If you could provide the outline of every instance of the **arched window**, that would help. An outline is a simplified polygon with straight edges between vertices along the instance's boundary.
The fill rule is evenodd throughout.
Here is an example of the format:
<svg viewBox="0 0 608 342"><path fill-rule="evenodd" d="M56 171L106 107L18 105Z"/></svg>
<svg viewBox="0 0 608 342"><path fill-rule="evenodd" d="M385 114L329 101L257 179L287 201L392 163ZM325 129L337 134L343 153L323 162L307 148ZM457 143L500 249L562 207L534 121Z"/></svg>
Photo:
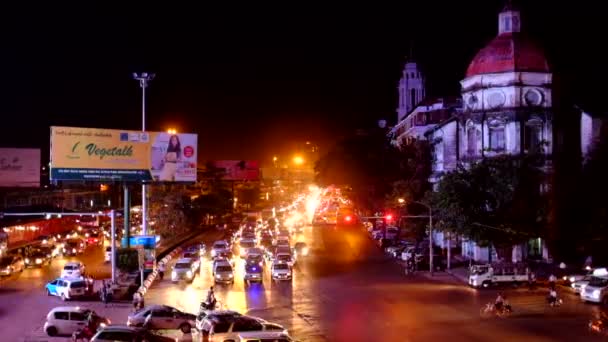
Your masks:
<svg viewBox="0 0 608 342"><path fill-rule="evenodd" d="M488 125L489 131L489 146L490 150L500 152L505 150L505 125L503 121L497 120L491 120Z"/></svg>
<svg viewBox="0 0 608 342"><path fill-rule="evenodd" d="M411 108L412 110L415 106L416 104L416 100L415 98L416 94L416 90L417 89L413 88L411 90L410 100Z"/></svg>
<svg viewBox="0 0 608 342"><path fill-rule="evenodd" d="M525 152L530 153L540 153L542 147L541 143L542 139L542 121L538 119L533 119L525 123L524 130L524 148Z"/></svg>
<svg viewBox="0 0 608 342"><path fill-rule="evenodd" d="M470 156L477 156L478 154L478 143L480 135L480 134L479 130L475 127L476 126L472 123L468 125L467 130L467 154Z"/></svg>

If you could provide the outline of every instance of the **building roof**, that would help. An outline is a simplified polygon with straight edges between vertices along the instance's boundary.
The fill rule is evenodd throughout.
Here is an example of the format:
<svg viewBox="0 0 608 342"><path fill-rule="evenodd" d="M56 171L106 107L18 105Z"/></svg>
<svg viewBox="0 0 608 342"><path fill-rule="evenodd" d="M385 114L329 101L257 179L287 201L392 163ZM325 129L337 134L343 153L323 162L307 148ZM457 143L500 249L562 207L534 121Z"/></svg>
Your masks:
<svg viewBox="0 0 608 342"><path fill-rule="evenodd" d="M466 77L482 74L509 72L551 72L548 63L542 50L520 32L506 32L497 36L487 45L479 51L470 64L466 73Z"/></svg>

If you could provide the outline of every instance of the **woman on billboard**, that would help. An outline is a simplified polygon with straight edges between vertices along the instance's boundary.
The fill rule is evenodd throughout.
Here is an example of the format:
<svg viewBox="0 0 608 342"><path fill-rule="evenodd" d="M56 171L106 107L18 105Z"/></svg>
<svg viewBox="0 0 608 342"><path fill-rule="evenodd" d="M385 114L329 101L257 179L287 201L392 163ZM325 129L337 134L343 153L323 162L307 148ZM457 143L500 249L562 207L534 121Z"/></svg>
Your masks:
<svg viewBox="0 0 608 342"><path fill-rule="evenodd" d="M172 135L169 140L167 149L165 153L163 166L160 174L159 181L175 181L175 176L177 171L178 163L181 158L181 144L178 135Z"/></svg>

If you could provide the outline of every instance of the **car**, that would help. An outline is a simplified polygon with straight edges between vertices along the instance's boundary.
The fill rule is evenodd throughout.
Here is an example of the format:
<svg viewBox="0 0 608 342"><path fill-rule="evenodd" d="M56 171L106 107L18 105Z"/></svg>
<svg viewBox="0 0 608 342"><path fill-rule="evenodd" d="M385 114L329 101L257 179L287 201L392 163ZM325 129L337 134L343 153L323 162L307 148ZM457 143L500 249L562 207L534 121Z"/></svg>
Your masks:
<svg viewBox="0 0 608 342"><path fill-rule="evenodd" d="M103 235L98 232L99 231L93 230L86 233L85 234L85 240L88 245L94 245L103 244Z"/></svg>
<svg viewBox="0 0 608 342"><path fill-rule="evenodd" d="M37 250L34 250L25 257L24 261L25 263L25 267L40 267L46 264L50 264L51 260L49 254L39 249L35 249Z"/></svg>
<svg viewBox="0 0 608 342"><path fill-rule="evenodd" d="M180 255L180 259L186 259L190 260L193 264L195 269L198 270L200 267L200 254L197 252L183 252L181 256Z"/></svg>
<svg viewBox="0 0 608 342"><path fill-rule="evenodd" d="M42 245L51 244L57 241L56 237L51 235L41 235L36 238L36 239L38 242L39 240Z"/></svg>
<svg viewBox="0 0 608 342"><path fill-rule="evenodd" d="M252 282L263 282L263 267L256 263L246 263L245 265L244 280L246 284L248 284Z"/></svg>
<svg viewBox="0 0 608 342"><path fill-rule="evenodd" d="M195 253L199 255L200 258L206 254L206 248L205 244L201 243L197 243L186 247L184 250L186 252Z"/></svg>
<svg viewBox="0 0 608 342"><path fill-rule="evenodd" d="M204 335L209 335L209 341L223 341L234 340L238 338L238 334L247 332L258 332L267 331L287 333L287 331L280 325L266 321L260 318L248 316L239 316L233 317L228 316L224 317L212 317L204 320L201 326Z"/></svg>
<svg viewBox="0 0 608 342"><path fill-rule="evenodd" d="M85 266L80 262L67 262L64 266L61 273L61 278L72 278L84 276L85 270Z"/></svg>
<svg viewBox="0 0 608 342"><path fill-rule="evenodd" d="M265 260L263 254L250 254L252 255L248 255L245 261L246 264L255 264L261 267L263 267L265 263Z"/></svg>
<svg viewBox="0 0 608 342"><path fill-rule="evenodd" d="M98 330L96 334L91 338L90 342L111 342L122 341L129 342L133 341L138 342L175 342L177 339L154 334L145 329L126 326L113 325L104 327Z"/></svg>
<svg viewBox="0 0 608 342"><path fill-rule="evenodd" d="M65 242L63 249L62 248L63 255L74 256L78 255L83 253L85 248L85 244L82 240L78 239L70 239Z"/></svg>
<svg viewBox="0 0 608 342"><path fill-rule="evenodd" d="M288 237L278 237L275 241L275 245L278 247L290 247L290 241Z"/></svg>
<svg viewBox="0 0 608 342"><path fill-rule="evenodd" d="M25 268L25 264L23 258L17 255L7 255L0 258L0 276L9 276L13 274L18 272L22 272Z"/></svg>
<svg viewBox="0 0 608 342"><path fill-rule="evenodd" d="M244 239L242 237L239 243L239 253L241 258L245 258L249 250L256 247L255 241L251 239Z"/></svg>
<svg viewBox="0 0 608 342"><path fill-rule="evenodd" d="M307 256L309 252L309 249L306 243L304 242L296 242L294 246L294 252L298 257L303 256Z"/></svg>
<svg viewBox="0 0 608 342"><path fill-rule="evenodd" d="M214 264L213 270L213 274L215 283L234 283L234 274L232 265L226 261L219 261Z"/></svg>
<svg viewBox="0 0 608 342"><path fill-rule="evenodd" d="M264 342L268 341L277 342L293 342L293 340L288 333L284 332L276 331L255 331L253 332L241 332L233 339L230 341L239 342Z"/></svg>
<svg viewBox="0 0 608 342"><path fill-rule="evenodd" d="M173 267L171 274L171 281L176 282L183 279L189 282L193 281L197 271L198 267L192 260L191 258L182 258L177 261Z"/></svg>
<svg viewBox="0 0 608 342"><path fill-rule="evenodd" d="M112 248L113 247L109 246L105 248L104 259L105 262L111 262Z"/></svg>
<svg viewBox="0 0 608 342"><path fill-rule="evenodd" d="M60 249L62 248L60 245L51 243L46 243L48 244L43 244L37 247L37 249L45 253L50 258L54 258L60 255L61 255L62 250Z"/></svg>
<svg viewBox="0 0 608 342"><path fill-rule="evenodd" d="M84 296L86 295L87 284L83 277L79 278L58 278L46 284L45 288L48 296L56 296L61 297L61 299L65 301Z"/></svg>
<svg viewBox="0 0 608 342"><path fill-rule="evenodd" d="M245 257L246 257L246 259L251 257L260 256L260 257L264 255L264 253L263 249L256 247L252 248L250 248L248 249Z"/></svg>
<svg viewBox="0 0 608 342"><path fill-rule="evenodd" d="M288 253L277 253L275 256L274 261L277 262L283 262L287 263L290 267L293 267L294 266L296 262L292 255Z"/></svg>
<svg viewBox="0 0 608 342"><path fill-rule="evenodd" d="M156 330L178 329L185 333L190 333L191 329L196 326L196 316L193 314L184 312L172 307L164 305L154 305L142 309L133 313L129 314L127 321L127 326L136 327L143 327L147 329Z"/></svg>
<svg viewBox="0 0 608 342"><path fill-rule="evenodd" d="M210 311L208 310L204 310L199 313L196 320L196 327L198 331L203 331L203 327L205 320L209 321L218 320L226 320L233 319L236 317L240 317L243 315L238 312L230 310L214 310Z"/></svg>
<svg viewBox="0 0 608 342"><path fill-rule="evenodd" d="M230 250L230 246L227 241L222 240L218 240L220 241L215 241L212 246L211 252L211 256L214 257L219 253L224 252L226 252Z"/></svg>
<svg viewBox="0 0 608 342"><path fill-rule="evenodd" d="M399 228L395 227L387 227L386 229L385 238L391 240L397 239L399 235Z"/></svg>
<svg viewBox="0 0 608 342"><path fill-rule="evenodd" d="M50 336L66 335L70 336L75 332L83 328L92 320L97 327L102 327L102 328L111 324L110 320L96 314L95 311L81 307L75 306L65 306L61 307L56 307L50 310L46 317L46 321L44 325L43 330Z"/></svg>
<svg viewBox="0 0 608 342"><path fill-rule="evenodd" d="M291 280L292 278L292 268L287 263L283 262L274 262L271 267L271 275L273 280Z"/></svg>

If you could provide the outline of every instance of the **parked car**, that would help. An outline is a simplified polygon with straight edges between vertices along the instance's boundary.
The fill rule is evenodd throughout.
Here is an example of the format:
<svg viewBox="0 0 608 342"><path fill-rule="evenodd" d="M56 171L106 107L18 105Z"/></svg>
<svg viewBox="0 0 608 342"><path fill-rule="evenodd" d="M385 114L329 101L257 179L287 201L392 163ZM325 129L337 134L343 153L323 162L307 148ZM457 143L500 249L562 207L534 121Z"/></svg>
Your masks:
<svg viewBox="0 0 608 342"><path fill-rule="evenodd" d="M174 329L178 329L185 333L190 333L192 327L196 327L196 317L194 314L186 313L172 307L164 305L152 305L129 315L127 321L127 326L139 327L143 327L147 329L157 330Z"/></svg>
<svg viewBox="0 0 608 342"><path fill-rule="evenodd" d="M239 342L258 342L262 341L283 342L291 342L294 340L286 332L276 331L255 331L251 332L243 332L239 333L232 341Z"/></svg>
<svg viewBox="0 0 608 342"><path fill-rule="evenodd" d="M104 327L111 324L110 320L96 314L95 311L81 307L75 306L65 306L51 309L47 315L43 330L50 336L65 335L71 335L75 332L83 328L92 320L94 325L98 327Z"/></svg>

